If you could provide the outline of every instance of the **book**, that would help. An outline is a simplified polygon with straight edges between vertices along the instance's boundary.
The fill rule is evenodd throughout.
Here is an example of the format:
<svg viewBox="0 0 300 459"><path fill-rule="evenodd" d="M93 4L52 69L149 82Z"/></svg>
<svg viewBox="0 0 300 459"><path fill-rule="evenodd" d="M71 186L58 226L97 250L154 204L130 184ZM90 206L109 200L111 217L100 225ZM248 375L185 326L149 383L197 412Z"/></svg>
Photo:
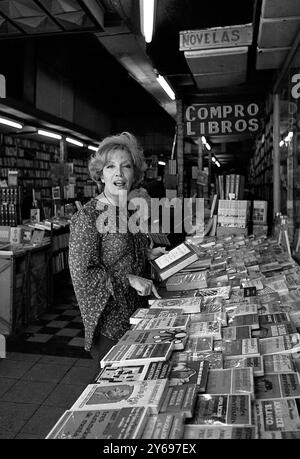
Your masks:
<svg viewBox="0 0 300 459"><path fill-rule="evenodd" d="M255 400L254 405L254 411L255 423L258 428L259 438L264 438L265 433L291 431L300 431L300 401L297 397L293 399L260 400Z"/></svg>
<svg viewBox="0 0 300 459"><path fill-rule="evenodd" d="M167 379L171 370L171 364L168 362L148 362L138 365L123 366L115 365L109 365L104 368L100 371L96 377L93 382L99 384L116 383L129 381L133 382L134 381L150 380L159 379Z"/></svg>
<svg viewBox="0 0 300 459"><path fill-rule="evenodd" d="M186 315L180 315L173 317L161 317L150 319L144 319L132 326L132 330L159 330L161 329L166 330L170 329L179 330L186 330L190 323L190 316Z"/></svg>
<svg viewBox="0 0 300 459"><path fill-rule="evenodd" d="M219 297L204 297L201 301L201 313L211 313L224 312L224 306L223 299Z"/></svg>
<svg viewBox="0 0 300 459"><path fill-rule="evenodd" d="M238 368L218 369L209 371L206 389L206 394L250 394L253 398L254 392L254 384L253 369L250 367L246 367L242 368Z"/></svg>
<svg viewBox="0 0 300 459"><path fill-rule="evenodd" d="M143 428L149 416L147 408L141 407L128 407L126 408L107 410L85 410L79 411L69 410L65 411L48 434L45 439L133 439L139 438L140 432Z"/></svg>
<svg viewBox="0 0 300 459"><path fill-rule="evenodd" d="M157 380L152 380L133 382L128 381L125 383L89 384L72 406L70 410L95 410L102 409L107 410L114 409L118 409L130 407L148 407L151 413L158 413L168 387L168 379L159 379Z"/></svg>
<svg viewBox="0 0 300 459"><path fill-rule="evenodd" d="M260 339L260 349L261 355L276 354L287 354L296 352L300 351L300 333L294 333L294 334L268 338L264 338Z"/></svg>
<svg viewBox="0 0 300 459"><path fill-rule="evenodd" d="M253 369L253 376L262 376L264 373L264 365L263 358L262 356L250 357L229 357L225 356L223 361L223 365L224 369L231 368L245 368L249 367Z"/></svg>
<svg viewBox="0 0 300 459"><path fill-rule="evenodd" d="M221 326L224 327L227 325L227 314L224 312L216 312L214 313L195 313L190 315L190 323L205 322L213 322L217 321L220 322Z"/></svg>
<svg viewBox="0 0 300 459"><path fill-rule="evenodd" d="M193 416L195 403L197 394L197 384L183 384L181 385L169 386L163 402L160 409L160 413L180 413L184 414L187 419Z"/></svg>
<svg viewBox="0 0 300 459"><path fill-rule="evenodd" d="M184 427L184 423L185 415L178 413L160 413L156 415L150 415L147 419L142 433L140 437L142 439L153 439L157 440L166 439L175 439L182 438L183 434Z"/></svg>
<svg viewBox="0 0 300 459"><path fill-rule="evenodd" d="M184 242L170 250L168 253L162 255L154 260L151 261L152 266L162 280L165 280L185 267L196 261L198 257L196 252L192 246Z"/></svg>
<svg viewBox="0 0 300 459"><path fill-rule="evenodd" d="M178 308L184 314L188 314L199 313L201 309L201 298L195 298L191 297L189 298L178 298L162 299L156 300L152 303L150 307L150 311L154 309L160 309L165 310L171 309L173 310Z"/></svg>
<svg viewBox="0 0 300 459"><path fill-rule="evenodd" d="M203 298L212 297L210 298L218 297L226 299L228 299L230 295L231 287L229 286L223 286L221 287L209 288L205 289L197 290L196 295L198 297Z"/></svg>
<svg viewBox="0 0 300 459"><path fill-rule="evenodd" d="M196 403L194 411L194 416L191 418L186 420L186 424L201 425L219 425L248 426L252 426L251 407L251 396L247 394L227 395L215 394L197 394Z"/></svg>
<svg viewBox="0 0 300 459"><path fill-rule="evenodd" d="M145 319L149 320L150 319L162 317L175 317L182 314L182 309L158 309L160 308L155 309L143 308L138 308L131 316L129 320L130 324L134 325Z"/></svg>
<svg viewBox="0 0 300 459"><path fill-rule="evenodd" d="M232 327L250 326L253 329L259 329L260 326L259 319L260 316L257 314L245 314L243 315L239 315L232 317L228 317L228 325Z"/></svg>
<svg viewBox="0 0 300 459"><path fill-rule="evenodd" d="M201 440L210 439L218 439L222 440L229 439L255 439L255 426L241 427L237 427L225 425L212 425L214 426L206 425L184 425L183 439L197 439Z"/></svg>
<svg viewBox="0 0 300 459"><path fill-rule="evenodd" d="M252 330L252 337L263 338L265 338L277 336L291 334L296 333L297 331L296 325L291 322L286 322L288 323L276 324L266 324L262 326L261 326L259 330Z"/></svg>
<svg viewBox="0 0 300 459"><path fill-rule="evenodd" d="M213 339L221 339L221 323L218 321L212 321L208 322L192 322L190 325L188 333L189 333L189 338L194 337L213 337Z"/></svg>
<svg viewBox="0 0 300 459"><path fill-rule="evenodd" d="M103 368L107 365L113 364L117 364L120 366L125 366L135 364L140 364L145 362L156 361L164 361L168 360L173 349L173 343L161 343L159 344L141 344L123 345L117 344L111 348L109 352L101 359L100 364L101 368Z"/></svg>
<svg viewBox="0 0 300 459"><path fill-rule="evenodd" d="M259 326L263 326L267 324L280 324L284 323L291 322L289 314L285 312L281 312L279 313L265 314L261 314L259 317Z"/></svg>
<svg viewBox="0 0 300 459"><path fill-rule="evenodd" d="M182 329L171 329L164 328L166 329L144 330L129 330L119 339L119 344L149 344L153 343L157 344L162 343L173 343L174 350L183 350L187 341L188 336L186 330Z"/></svg>
<svg viewBox="0 0 300 459"><path fill-rule="evenodd" d="M207 361L209 365L209 369L223 369L223 356L221 352L206 352L208 353L198 352L173 351L170 359L171 363L186 362L194 362L203 361L203 360Z"/></svg>
<svg viewBox="0 0 300 459"><path fill-rule="evenodd" d="M245 325L247 326L235 326L223 327L221 331L222 332L222 336L221 337L224 341L237 340L242 339L251 338L252 336L251 332L252 330L251 326Z"/></svg>
<svg viewBox="0 0 300 459"><path fill-rule="evenodd" d="M248 339L244 339L232 341L224 341L221 346L222 351L224 356L241 357L252 357L260 355L260 344L258 338L252 338Z"/></svg>
<svg viewBox="0 0 300 459"><path fill-rule="evenodd" d="M185 351L194 353L195 352L203 352L201 353L208 352L212 352L213 350L213 341L214 341L212 336L204 337L198 337L188 336L188 338L185 347Z"/></svg>
<svg viewBox="0 0 300 459"><path fill-rule="evenodd" d="M193 290L199 288L207 288L206 271L199 271L201 272L183 273L179 272L172 276L167 279L166 284L166 288L168 291L187 290Z"/></svg>
<svg viewBox="0 0 300 459"><path fill-rule="evenodd" d="M291 372L287 373L265 373L264 376L256 377L254 379L255 400L264 399L269 399L267 400L282 398L293 398L300 397L300 375L296 372Z"/></svg>
<svg viewBox="0 0 300 459"><path fill-rule="evenodd" d="M263 361L264 369L265 373L282 373L293 372L297 371L297 369L294 361L291 355L287 354L274 354L270 355L265 355L261 357L263 357Z"/></svg>
<svg viewBox="0 0 300 459"><path fill-rule="evenodd" d="M207 381L209 370L209 361L205 360L197 361L185 361L173 363L169 376L169 386L180 385L186 383L192 384L196 384L198 392L205 392L206 390Z"/></svg>

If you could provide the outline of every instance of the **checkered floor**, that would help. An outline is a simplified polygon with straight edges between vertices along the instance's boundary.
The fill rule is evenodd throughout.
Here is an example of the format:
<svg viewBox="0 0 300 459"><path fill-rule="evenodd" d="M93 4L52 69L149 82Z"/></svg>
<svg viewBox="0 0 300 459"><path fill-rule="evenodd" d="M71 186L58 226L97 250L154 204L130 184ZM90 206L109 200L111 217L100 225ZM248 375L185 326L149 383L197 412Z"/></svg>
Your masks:
<svg viewBox="0 0 300 459"><path fill-rule="evenodd" d="M7 350L10 352L20 352L64 356L82 358L90 358L90 354L84 350L84 331L79 309L75 297L71 282L69 277L65 275L55 280L55 291L60 293L55 295L54 301L54 305L51 310L41 316L30 324L22 333L15 337L7 337Z"/></svg>

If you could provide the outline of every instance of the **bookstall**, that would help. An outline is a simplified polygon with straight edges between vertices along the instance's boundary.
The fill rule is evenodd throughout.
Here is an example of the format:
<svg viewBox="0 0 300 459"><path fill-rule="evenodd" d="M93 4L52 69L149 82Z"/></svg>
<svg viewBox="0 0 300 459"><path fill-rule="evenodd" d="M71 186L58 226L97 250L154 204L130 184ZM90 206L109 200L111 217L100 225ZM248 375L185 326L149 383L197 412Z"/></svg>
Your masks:
<svg viewBox="0 0 300 459"><path fill-rule="evenodd" d="M48 433L47 438L178 439L258 439L300 438L300 269L288 250L284 234L286 222L281 219L276 238L263 235L232 234L201 238L192 236L151 263L160 283L161 299L149 299L149 307L137 310L130 318L131 327L101 361L101 370ZM264 222L265 209L258 206L255 221Z"/></svg>

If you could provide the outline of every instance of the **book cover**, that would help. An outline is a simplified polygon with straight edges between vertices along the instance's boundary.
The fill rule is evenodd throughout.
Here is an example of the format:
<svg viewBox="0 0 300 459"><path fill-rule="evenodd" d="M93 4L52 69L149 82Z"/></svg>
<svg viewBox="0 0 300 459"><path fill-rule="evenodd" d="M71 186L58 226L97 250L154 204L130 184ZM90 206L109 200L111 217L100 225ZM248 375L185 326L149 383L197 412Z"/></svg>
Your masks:
<svg viewBox="0 0 300 459"><path fill-rule="evenodd" d="M281 373L296 372L297 370L295 363L291 355L285 354L272 354L270 355L265 355L261 357L263 357L263 361L264 369L265 373Z"/></svg>
<svg viewBox="0 0 300 459"><path fill-rule="evenodd" d="M153 380L133 382L128 381L124 383L93 384L89 384L72 406L70 410L105 410L118 409L132 407L148 407L151 411L151 413L158 413L168 387L168 379L162 379L160 380Z"/></svg>
<svg viewBox="0 0 300 459"><path fill-rule="evenodd" d="M260 439L264 437L264 433L288 431L300 431L300 399L296 398L294 399L259 400L255 400L254 407L255 422L258 428L259 435Z"/></svg>
<svg viewBox="0 0 300 459"><path fill-rule="evenodd" d="M138 323L142 320L147 319L147 320L156 318L165 317L175 317L182 314L183 313L182 309L170 309L160 309L138 308L131 316L129 320L130 324L134 325Z"/></svg>
<svg viewBox="0 0 300 459"><path fill-rule="evenodd" d="M198 256L193 247L184 242L174 248L167 253L151 261L153 267L162 280L165 280L185 267L197 260Z"/></svg>
<svg viewBox="0 0 300 459"><path fill-rule="evenodd" d="M285 322L287 323L277 324L266 324L260 327L260 329L256 330L252 330L252 337L261 338L265 338L272 337L297 333L297 329L296 325L291 322Z"/></svg>
<svg viewBox="0 0 300 459"><path fill-rule="evenodd" d="M117 364L120 366L125 366L133 364L140 364L145 362L156 361L166 361L170 356L173 349L173 343L162 343L160 344L141 344L123 345L117 344L110 349L110 350L103 358L100 362L101 368L103 368L107 365L112 364Z"/></svg>
<svg viewBox="0 0 300 459"><path fill-rule="evenodd" d="M209 372L206 390L206 394L250 394L253 398L254 392L254 384L253 369L250 367L245 367L243 368L230 368L226 369L210 370Z"/></svg>
<svg viewBox="0 0 300 459"><path fill-rule="evenodd" d="M267 324L280 324L284 323L291 322L289 314L285 312L279 312L281 313L263 314L259 315L259 326L263 326Z"/></svg>
<svg viewBox="0 0 300 459"><path fill-rule="evenodd" d="M146 363L138 365L118 366L120 365L109 365L102 369L96 377L94 383L100 384L115 383L119 383L129 381L133 382L134 381L150 380L159 379L167 379L171 370L171 366L169 362L146 362Z"/></svg>
<svg viewBox="0 0 300 459"><path fill-rule="evenodd" d="M191 317L191 325L192 323L203 322L214 322L216 321L220 322L221 326L224 327L227 325L227 314L224 312L217 312L213 313L197 313L191 314L190 319Z"/></svg>
<svg viewBox="0 0 300 459"><path fill-rule="evenodd" d="M300 397L300 378L299 374L295 372L293 373L265 373L265 376L256 377L254 378L255 400L264 399L269 399L267 400L282 398L293 398Z"/></svg>
<svg viewBox="0 0 300 459"><path fill-rule="evenodd" d="M166 288L168 291L187 290L193 290L199 288L206 288L207 286L206 271L201 271L199 272L191 272L183 273L179 272L168 278L166 282Z"/></svg>
<svg viewBox="0 0 300 459"><path fill-rule="evenodd" d="M189 298L176 298L162 299L156 300L151 304L149 312L155 309L159 309L164 310L173 309L171 310L177 309L183 313L188 314L199 313L201 306L201 299L199 298L187 297Z"/></svg>
<svg viewBox="0 0 300 459"><path fill-rule="evenodd" d="M188 336L188 338L185 347L185 351L188 352L193 352L191 353L199 352L204 353L213 351L213 344L214 340L212 336L206 337L194 337Z"/></svg>
<svg viewBox="0 0 300 459"><path fill-rule="evenodd" d="M149 416L147 408L141 407L131 407L122 409L106 410L86 410L80 411L66 410L46 437L46 439L133 439L138 438L139 432L144 426Z"/></svg>
<svg viewBox="0 0 300 459"><path fill-rule="evenodd" d="M206 298L210 297L211 298L218 297L226 299L228 299L230 295L231 287L229 286L225 286L221 287L210 288L198 290L197 289L196 296L202 298Z"/></svg>
<svg viewBox="0 0 300 459"><path fill-rule="evenodd" d="M180 413L184 414L187 419L193 416L194 408L195 403L197 394L197 386L194 384L183 384L169 387L161 407L160 410L161 413Z"/></svg>
<svg viewBox="0 0 300 459"><path fill-rule="evenodd" d="M222 351L225 356L235 356L235 357L239 356L243 357L252 356L260 356L259 340L256 338L251 338L249 339L244 339L233 341L226 341L222 343Z"/></svg>
<svg viewBox="0 0 300 459"><path fill-rule="evenodd" d="M262 376L264 373L264 365L263 358L262 356L250 357L229 357L225 356L223 361L223 365L224 369L231 368L245 368L249 367L253 369L253 376Z"/></svg>
<svg viewBox="0 0 300 459"><path fill-rule="evenodd" d="M300 333L294 333L294 334L268 338L264 338L260 339L260 349L261 355L276 354L280 353L281 354L287 354L296 352L300 351Z"/></svg>
<svg viewBox="0 0 300 459"><path fill-rule="evenodd" d="M148 344L155 343L153 344L166 343L173 343L174 350L183 350L185 346L188 336L186 330L182 329L166 329L146 330L129 330L119 339L119 344Z"/></svg>
<svg viewBox="0 0 300 459"><path fill-rule="evenodd" d="M150 415L147 419L143 432L140 438L143 439L175 439L182 438L184 426L184 422L185 416L179 413L160 413L156 415Z"/></svg>
<svg viewBox="0 0 300 459"><path fill-rule="evenodd" d="M237 426L251 426L252 422L251 413L251 397L249 394L227 395L223 395L197 394L196 403L194 411L194 416L190 419L186 419L186 424L206 425L207 424L219 425L221 424Z"/></svg>
<svg viewBox="0 0 300 459"><path fill-rule="evenodd" d="M188 333L189 333L189 338L196 337L213 337L213 339L221 339L221 323L218 321L212 321L208 322L192 322L190 325Z"/></svg>
<svg viewBox="0 0 300 459"><path fill-rule="evenodd" d="M171 356L170 360L172 363L185 362L194 362L203 361L203 360L207 361L209 365L209 369L223 369L223 354L220 352L209 352L205 353L201 352L192 352L178 351L174 351Z"/></svg>
<svg viewBox="0 0 300 459"><path fill-rule="evenodd" d="M210 439L214 440L237 439L237 440L244 439L255 439L255 426L241 427L236 427L225 425L222 426L216 425L211 426L207 425L184 425L183 439L197 439L201 440Z"/></svg>
<svg viewBox="0 0 300 459"><path fill-rule="evenodd" d="M172 317L161 317L150 319L144 319L139 322L135 325L132 326L132 330L157 330L164 329L162 330L171 329L185 330L188 328L190 321L190 317L186 314L184 315L179 315Z"/></svg>
<svg viewBox="0 0 300 459"><path fill-rule="evenodd" d="M228 325L232 327L232 326L237 327L245 326L249 326L253 329L259 329L260 324L259 321L259 317L261 317L257 314L245 314L243 315L239 315L232 317L228 317Z"/></svg>
<svg viewBox="0 0 300 459"><path fill-rule="evenodd" d="M206 390L207 381L209 370L209 362L206 360L199 361L185 361L174 363L171 369L169 376L169 386L181 385L186 383L193 384L197 384L197 392L205 392Z"/></svg>
<svg viewBox="0 0 300 459"><path fill-rule="evenodd" d="M224 341L237 340L243 339L250 338L252 337L252 333L251 335L252 330L251 326L237 326L239 327L234 326L231 326L227 327L223 327L221 331L222 333L222 337L221 337Z"/></svg>
<svg viewBox="0 0 300 459"><path fill-rule="evenodd" d="M218 297L205 297L202 299L201 306L201 313L212 313L223 312L225 311L223 298Z"/></svg>

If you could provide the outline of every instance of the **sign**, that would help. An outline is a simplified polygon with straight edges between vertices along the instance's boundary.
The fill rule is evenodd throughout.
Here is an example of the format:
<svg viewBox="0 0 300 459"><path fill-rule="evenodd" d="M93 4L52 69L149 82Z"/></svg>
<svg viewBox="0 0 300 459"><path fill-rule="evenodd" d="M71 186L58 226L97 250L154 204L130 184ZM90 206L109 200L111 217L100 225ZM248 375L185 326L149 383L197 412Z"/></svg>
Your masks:
<svg viewBox="0 0 300 459"><path fill-rule="evenodd" d="M230 26L206 29L199 30L185 31L180 31L180 51L208 49L215 48L225 48L249 45L252 43L253 35L253 28L251 23L246 25Z"/></svg>
<svg viewBox="0 0 300 459"><path fill-rule="evenodd" d="M248 103L234 103L212 104L193 104L185 107L183 112L184 120L184 134L187 136L193 136L197 137L209 135L243 134L247 133L256 133L260 130L261 106L257 103L252 102Z"/></svg>

